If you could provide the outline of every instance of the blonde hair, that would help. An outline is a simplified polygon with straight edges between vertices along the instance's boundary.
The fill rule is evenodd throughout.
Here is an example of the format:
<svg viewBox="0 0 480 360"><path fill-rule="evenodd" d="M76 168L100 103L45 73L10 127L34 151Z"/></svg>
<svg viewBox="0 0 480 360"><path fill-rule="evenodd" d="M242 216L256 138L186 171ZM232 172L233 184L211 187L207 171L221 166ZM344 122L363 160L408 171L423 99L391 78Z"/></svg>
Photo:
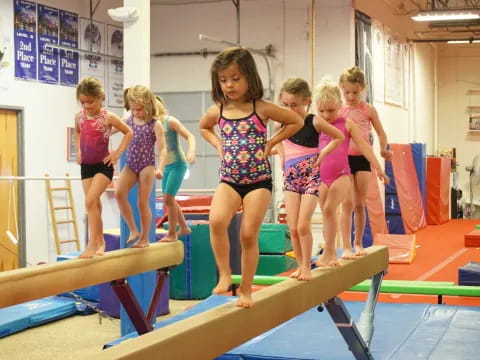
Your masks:
<svg viewBox="0 0 480 360"><path fill-rule="evenodd" d="M318 109L319 105L324 105L328 103L332 103L341 104L342 100L341 90L339 86L336 82L327 79L323 79L316 87L314 93L314 101Z"/></svg>
<svg viewBox="0 0 480 360"><path fill-rule="evenodd" d="M155 96L156 101L155 103L157 108L158 114L158 116L163 118L167 113L167 109L166 108L165 103L162 97L158 95Z"/></svg>
<svg viewBox="0 0 480 360"><path fill-rule="evenodd" d="M363 89L366 85L365 78L363 71L358 67L356 65L345 70L344 71L340 76L339 81L340 84L347 81L356 84L360 85Z"/></svg>
<svg viewBox="0 0 480 360"><path fill-rule="evenodd" d="M287 79L283 84L281 88L279 93L279 97L281 97L283 93L287 93L292 95L299 96L304 100L310 98L311 98L312 94L310 88L308 84L304 79L296 77L292 77Z"/></svg>
<svg viewBox="0 0 480 360"><path fill-rule="evenodd" d="M128 105L124 105L126 109L130 109L130 102L141 105L144 107L145 118L144 119L145 122L150 122L154 118L158 117L159 113L156 103L157 101L152 91L146 87L142 85L136 85L136 86L128 88L124 92L124 102Z"/></svg>
<svg viewBox="0 0 480 360"><path fill-rule="evenodd" d="M102 101L105 99L105 92L103 87L99 80L93 77L86 77L80 81L76 88L76 97L78 101L81 95L88 96L98 99Z"/></svg>

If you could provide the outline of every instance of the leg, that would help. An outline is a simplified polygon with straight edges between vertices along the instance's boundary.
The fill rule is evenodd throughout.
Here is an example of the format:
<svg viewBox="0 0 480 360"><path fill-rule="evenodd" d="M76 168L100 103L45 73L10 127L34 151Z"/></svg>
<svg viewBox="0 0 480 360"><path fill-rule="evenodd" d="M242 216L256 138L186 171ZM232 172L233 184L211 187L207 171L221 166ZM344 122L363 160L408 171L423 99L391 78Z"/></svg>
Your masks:
<svg viewBox="0 0 480 360"><path fill-rule="evenodd" d="M128 194L131 189L135 184L137 180L137 175L126 165L122 170L117 184L116 191L116 196L120 211L129 229L129 237L127 241L127 244L134 242L138 238L140 234L135 222L131 206L128 200Z"/></svg>
<svg viewBox="0 0 480 360"><path fill-rule="evenodd" d="M179 236L186 235L191 233L191 230L187 223L183 213L180 206L179 206L178 202L176 202L177 212L178 216L177 217L178 221L179 229L177 236Z"/></svg>
<svg viewBox="0 0 480 360"><path fill-rule="evenodd" d="M245 196L243 200L243 215L240 233L240 238L242 249L241 262L242 274L242 278L240 286L238 290L239 298L237 304L238 307L243 307L248 308L252 306L253 302L251 296L251 288L253 284L253 279L257 268L259 256L258 239L259 230L271 200L271 192L267 189L261 188L252 191Z"/></svg>
<svg viewBox="0 0 480 360"><path fill-rule="evenodd" d="M86 250L78 257L83 258L91 258L94 254L103 255L105 244L103 237L103 225L101 215L100 197L111 181L108 177L103 174L97 173L93 178L85 179L82 182L86 196L86 206L88 221L90 229L90 235Z"/></svg>
<svg viewBox="0 0 480 360"><path fill-rule="evenodd" d="M297 232L299 237L302 257L300 273L298 277L299 280L311 280L311 267L310 262L312 250L313 239L311 221L314 212L318 201L318 197L314 195L304 194L301 198L300 206L297 225Z"/></svg>
<svg viewBox="0 0 480 360"><path fill-rule="evenodd" d="M351 238L352 220L352 216L354 208L354 197L353 178L351 177L351 182L350 189L345 197L344 201L342 203L341 216L340 227L341 225L342 248L342 259L355 259L352 247Z"/></svg>
<svg viewBox="0 0 480 360"><path fill-rule="evenodd" d="M217 188L212 200L209 217L210 229L210 239L219 274L219 280L216 286L211 293L218 294L227 292L231 282L230 253L230 245L228 235L228 227L235 213L240 207L242 202L240 197L236 191L228 185L224 183L220 183Z"/></svg>
<svg viewBox="0 0 480 360"><path fill-rule="evenodd" d="M163 195L164 205L167 209L168 217L168 221L169 227L167 235L163 237L160 241L165 242L172 242L178 240L177 234L178 214L177 203L174 195L169 194L165 193Z"/></svg>
<svg viewBox="0 0 480 360"><path fill-rule="evenodd" d="M325 183L321 183L319 200L324 220L323 231L325 242L325 248L323 253L316 263L316 265L321 267L328 266L339 266L335 244L335 238L337 230L337 221L336 217L338 206L342 201L349 190L350 180L350 176L341 176L334 181L328 188Z"/></svg>
<svg viewBox="0 0 480 360"><path fill-rule="evenodd" d="M149 241L148 237L151 225L152 219L152 213L149 205L149 201L152 190L155 177L154 174L154 166L147 166L140 172L139 177L138 203L138 207L140 215L141 225L141 232L139 240L133 247L149 247Z"/></svg>
<svg viewBox="0 0 480 360"><path fill-rule="evenodd" d="M363 256L367 254L363 248L363 238L366 222L366 197L369 185L370 177L370 172L366 171L358 171L354 177L354 200L355 206L354 213L355 235L354 243L355 251L355 256Z"/></svg>
<svg viewBox="0 0 480 360"><path fill-rule="evenodd" d="M285 191L284 194L285 206L287 214L287 221L289 228L291 241L298 267L289 277L298 278L301 271L303 258L301 245L300 244L300 240L297 231L297 223L299 215L300 199L301 201L300 194L292 191Z"/></svg>

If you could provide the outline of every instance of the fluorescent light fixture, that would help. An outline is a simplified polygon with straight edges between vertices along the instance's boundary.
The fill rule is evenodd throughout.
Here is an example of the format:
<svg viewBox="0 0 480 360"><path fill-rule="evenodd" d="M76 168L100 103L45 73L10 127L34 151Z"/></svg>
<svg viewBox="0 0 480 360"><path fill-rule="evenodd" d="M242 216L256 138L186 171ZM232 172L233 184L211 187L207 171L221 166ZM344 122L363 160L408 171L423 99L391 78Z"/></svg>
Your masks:
<svg viewBox="0 0 480 360"><path fill-rule="evenodd" d="M464 11L450 11L446 12L433 10L435 11L428 11L420 12L416 15L411 17L414 21L446 21L465 20L469 20L480 19L480 14L476 12Z"/></svg>
<svg viewBox="0 0 480 360"><path fill-rule="evenodd" d="M450 40L446 42L449 44L463 44L476 43L480 43L480 40Z"/></svg>

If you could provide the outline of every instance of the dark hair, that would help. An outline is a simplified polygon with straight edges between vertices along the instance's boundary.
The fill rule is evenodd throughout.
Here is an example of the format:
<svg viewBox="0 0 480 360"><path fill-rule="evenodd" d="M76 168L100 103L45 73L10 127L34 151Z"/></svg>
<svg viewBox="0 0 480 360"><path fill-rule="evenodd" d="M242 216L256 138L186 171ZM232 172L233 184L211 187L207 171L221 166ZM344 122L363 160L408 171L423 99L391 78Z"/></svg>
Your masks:
<svg viewBox="0 0 480 360"><path fill-rule="evenodd" d="M229 47L225 49L218 54L212 64L211 69L212 97L213 101L218 104L225 104L227 100L221 88L218 76L218 72L225 69L233 63L237 64L242 75L246 77L248 86L247 97L247 101L261 99L263 96L263 86L253 57L246 47Z"/></svg>
<svg viewBox="0 0 480 360"><path fill-rule="evenodd" d="M340 76L339 81L340 84L347 81L355 84L359 84L363 89L366 85L364 74L362 70L358 67L357 66L353 66L343 71L345 72L343 72Z"/></svg>
<svg viewBox="0 0 480 360"><path fill-rule="evenodd" d="M105 92L99 80L93 77L86 77L80 81L80 82L77 86L76 91L76 95L77 101L81 95L89 96L103 101L105 97Z"/></svg>
<svg viewBox="0 0 480 360"><path fill-rule="evenodd" d="M312 94L308 84L304 79L296 77L288 78L283 84L281 90L280 88L279 97L285 92L292 95L299 96L304 100L308 98L311 98Z"/></svg>

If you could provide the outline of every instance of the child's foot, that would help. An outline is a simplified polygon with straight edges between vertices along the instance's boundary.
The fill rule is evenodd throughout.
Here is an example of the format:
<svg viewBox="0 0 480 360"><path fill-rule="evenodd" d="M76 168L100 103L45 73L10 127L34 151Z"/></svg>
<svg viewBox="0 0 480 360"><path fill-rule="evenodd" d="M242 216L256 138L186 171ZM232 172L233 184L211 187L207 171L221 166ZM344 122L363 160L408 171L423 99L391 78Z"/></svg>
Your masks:
<svg viewBox="0 0 480 360"><path fill-rule="evenodd" d="M298 268L288 277L297 279L300 274L300 269Z"/></svg>
<svg viewBox="0 0 480 360"><path fill-rule="evenodd" d="M238 296L237 307L249 308L253 306L253 302L251 294L251 290L250 292L244 292L239 289L238 290Z"/></svg>
<svg viewBox="0 0 480 360"><path fill-rule="evenodd" d="M138 242L131 246L131 248L144 248L149 246L149 244L148 239L140 239Z"/></svg>
<svg viewBox="0 0 480 360"><path fill-rule="evenodd" d="M84 252L79 255L79 258L85 259L88 258L92 258L95 254L97 250L95 247L95 246L88 245Z"/></svg>
<svg viewBox="0 0 480 360"><path fill-rule="evenodd" d="M363 246L355 244L355 256L358 257L366 256L367 254L367 253L363 247Z"/></svg>
<svg viewBox="0 0 480 360"><path fill-rule="evenodd" d="M95 254L98 255L104 255L105 251L105 242L103 238L102 239L100 245L98 246L96 251Z"/></svg>
<svg viewBox="0 0 480 360"><path fill-rule="evenodd" d="M340 265L336 256L336 254L329 254L324 252L319 258L319 259L315 261L315 265L319 267L336 267Z"/></svg>
<svg viewBox="0 0 480 360"><path fill-rule="evenodd" d="M130 235L126 243L128 244L132 243L137 240L137 239L140 235L140 232L137 230L135 230L130 232Z"/></svg>
<svg viewBox="0 0 480 360"><path fill-rule="evenodd" d="M180 228L178 232L177 231L177 236L179 237L185 235L191 234L191 228L187 226L186 228Z"/></svg>
<svg viewBox="0 0 480 360"><path fill-rule="evenodd" d="M212 294L223 294L229 292L231 288L231 275L227 275L229 276L221 277L220 277L219 281L215 287L212 291Z"/></svg>
<svg viewBox="0 0 480 360"><path fill-rule="evenodd" d="M160 239L159 242L173 242L178 241L178 238L176 234L167 234L167 235Z"/></svg>
<svg viewBox="0 0 480 360"><path fill-rule="evenodd" d="M311 280L312 276L311 273L311 269L309 268L302 268L297 278L299 280L306 281Z"/></svg>
<svg viewBox="0 0 480 360"><path fill-rule="evenodd" d="M341 258L343 259L347 259L352 260L356 258L356 257L351 248L343 248L342 254Z"/></svg>

